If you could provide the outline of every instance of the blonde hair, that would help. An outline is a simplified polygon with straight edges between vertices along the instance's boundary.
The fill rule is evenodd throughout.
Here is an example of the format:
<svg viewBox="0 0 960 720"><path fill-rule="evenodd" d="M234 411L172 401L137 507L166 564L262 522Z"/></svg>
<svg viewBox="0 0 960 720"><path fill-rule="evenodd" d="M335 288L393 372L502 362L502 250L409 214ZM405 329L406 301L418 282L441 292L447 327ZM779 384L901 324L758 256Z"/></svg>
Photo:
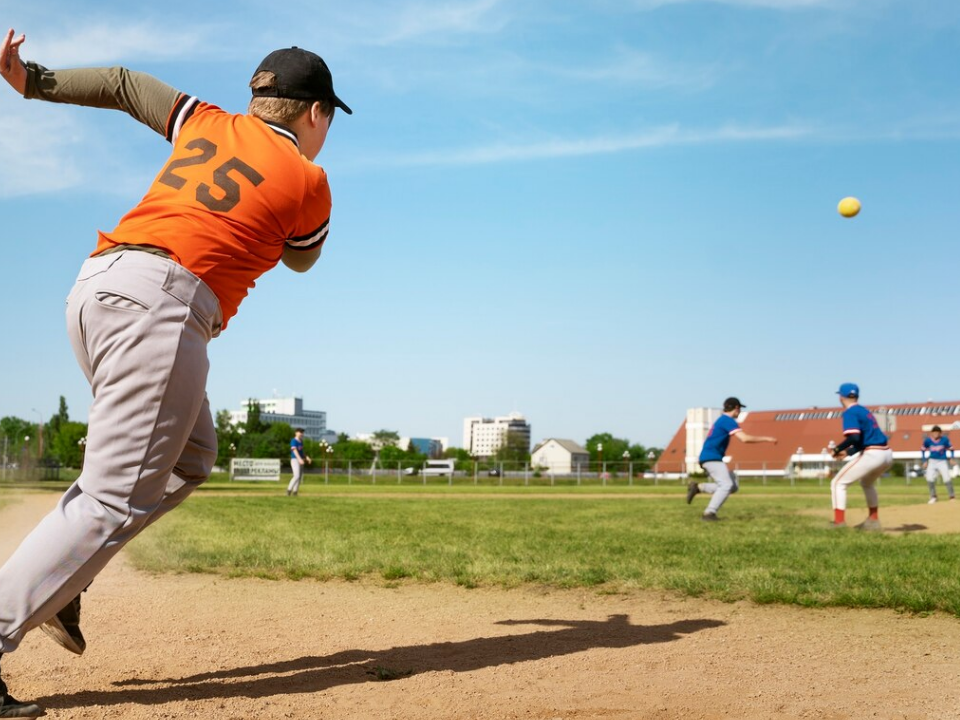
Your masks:
<svg viewBox="0 0 960 720"><path fill-rule="evenodd" d="M312 106L312 101L272 97L252 97L248 106L248 113L261 119L288 125L292 123ZM274 73L269 71L262 71L255 74L248 85L254 90L276 86L276 77ZM319 100L322 111L332 120L335 108L329 101Z"/></svg>

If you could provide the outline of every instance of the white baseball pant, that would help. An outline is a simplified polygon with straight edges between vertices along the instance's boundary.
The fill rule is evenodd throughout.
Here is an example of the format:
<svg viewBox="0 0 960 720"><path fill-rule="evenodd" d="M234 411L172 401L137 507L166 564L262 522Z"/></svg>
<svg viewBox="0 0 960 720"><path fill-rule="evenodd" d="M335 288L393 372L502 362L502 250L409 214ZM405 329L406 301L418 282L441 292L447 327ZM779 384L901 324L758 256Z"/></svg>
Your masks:
<svg viewBox="0 0 960 720"><path fill-rule="evenodd" d="M875 486L876 480L893 465L893 454L889 448L866 448L844 466L835 476L831 482L832 505L834 509L846 510L847 501L847 488L855 482L859 482L864 492L868 507L875 508L879 506L878 493Z"/></svg>
<svg viewBox="0 0 960 720"><path fill-rule="evenodd" d="M699 483L700 491L713 495L704 513L716 513L730 495L737 492L740 487L735 473L731 472L725 463L721 461L709 461L701 465L714 482L708 483Z"/></svg>
<svg viewBox="0 0 960 720"><path fill-rule="evenodd" d="M303 466L298 458L292 458L290 459L293 476L288 486L287 491L288 494L295 494L298 492L303 476Z"/></svg>
<svg viewBox="0 0 960 720"><path fill-rule="evenodd" d="M185 499L209 474L216 457L216 434L204 390L208 371L207 342L220 331L221 316L217 296L198 278L171 260L142 251L125 251L86 260L67 302L68 334L79 363L93 391L83 472L54 510L38 524L0 570L0 652L14 651L28 631L42 624L80 593L131 538Z"/></svg>
<svg viewBox="0 0 960 720"><path fill-rule="evenodd" d="M945 459L930 459L927 463L927 467L925 477L928 487L930 497L935 499L937 497L936 488L936 480L938 473L947 490L950 498L955 496L954 488L948 461Z"/></svg>

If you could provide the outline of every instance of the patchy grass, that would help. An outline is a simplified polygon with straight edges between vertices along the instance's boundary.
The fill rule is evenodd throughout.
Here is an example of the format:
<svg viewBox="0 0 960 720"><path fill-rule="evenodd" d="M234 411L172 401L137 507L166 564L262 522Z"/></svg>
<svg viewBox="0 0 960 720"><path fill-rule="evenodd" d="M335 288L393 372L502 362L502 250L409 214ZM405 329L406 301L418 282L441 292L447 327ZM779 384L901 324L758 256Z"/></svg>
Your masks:
<svg viewBox="0 0 960 720"><path fill-rule="evenodd" d="M724 522L708 524L698 521L703 502L687 507L679 484L652 492L650 487L636 489L636 497L607 496L598 488L581 497L569 497L569 488L556 489L566 497L526 497L522 488L504 496L499 489L465 493L455 486L446 497L421 497L409 488L354 496L316 486L297 498L259 493L224 496L200 493L138 538L128 547L135 564L144 569L161 572L208 572L236 576L357 580L374 578L390 584L405 582L450 582L466 587L536 585L615 592L639 588L668 590L690 596L819 607L889 608L918 613L942 611L960 616L960 574L955 572L960 536L862 534L852 530L826 531L824 520L802 511L830 506L826 488L750 487L733 496L724 508ZM886 502L923 501L918 489L885 486L881 489Z"/></svg>

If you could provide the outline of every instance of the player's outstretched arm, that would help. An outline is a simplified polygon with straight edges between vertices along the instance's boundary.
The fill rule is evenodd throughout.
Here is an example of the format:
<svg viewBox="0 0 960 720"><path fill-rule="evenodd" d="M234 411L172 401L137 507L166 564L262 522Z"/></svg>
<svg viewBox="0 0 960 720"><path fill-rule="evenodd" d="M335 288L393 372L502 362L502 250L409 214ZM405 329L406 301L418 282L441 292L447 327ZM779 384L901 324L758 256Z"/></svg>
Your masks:
<svg viewBox="0 0 960 720"><path fill-rule="evenodd" d="M123 111L162 135L167 135L167 123L171 110L183 94L146 73L131 71L121 67L105 68L90 68L54 71L32 62L24 62L19 55L26 36L15 37L14 29L9 29L0 45L0 76L25 98Z"/></svg>
<svg viewBox="0 0 960 720"><path fill-rule="evenodd" d="M778 439L768 436L758 436L750 435L742 431L732 435L742 442L747 443L771 443L776 444Z"/></svg>
<svg viewBox="0 0 960 720"><path fill-rule="evenodd" d="M0 51L0 73L6 82L12 86L21 96L25 94L27 78L26 69L20 59L19 49L26 39L22 33L19 37L15 37L14 29L9 29L4 38Z"/></svg>

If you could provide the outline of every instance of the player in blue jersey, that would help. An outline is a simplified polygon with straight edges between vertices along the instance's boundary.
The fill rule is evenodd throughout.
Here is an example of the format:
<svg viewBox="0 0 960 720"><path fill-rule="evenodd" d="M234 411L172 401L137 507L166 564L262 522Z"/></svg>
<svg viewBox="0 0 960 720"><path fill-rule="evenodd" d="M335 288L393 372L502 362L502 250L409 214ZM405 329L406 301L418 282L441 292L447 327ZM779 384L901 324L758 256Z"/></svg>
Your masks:
<svg viewBox="0 0 960 720"><path fill-rule="evenodd" d="M942 434L941 426L934 426L924 440L922 449L923 467L925 471L925 478L928 485L930 499L929 504L937 503L936 480L938 473L948 492L949 498L952 502L955 498L954 488L949 467L955 465L954 450L948 437Z"/></svg>
<svg viewBox="0 0 960 720"><path fill-rule="evenodd" d="M698 493L712 494L712 498L702 517L703 521L715 521L719 519L717 513L730 494L737 492L739 485L735 474L730 471L724 460L731 437L736 437L740 441L748 443L766 442L777 443L776 439L772 437L750 435L742 431L737 421L742 409L746 407L735 396L724 400L723 413L713 425L705 441L698 461L713 482L706 483L689 482L686 498L688 505Z"/></svg>
<svg viewBox="0 0 960 720"><path fill-rule="evenodd" d="M859 482L864 491L869 513L865 521L856 526L859 530L874 531L882 530L878 516L879 499L875 484L878 478L893 465L893 456L886 435L881 431L873 414L859 403L860 388L854 383L843 383L837 392L843 407L842 424L845 439L834 448L834 457L856 456L839 471L831 482L832 505L834 510L833 527L846 527L845 516L847 500L847 489L853 482Z"/></svg>

